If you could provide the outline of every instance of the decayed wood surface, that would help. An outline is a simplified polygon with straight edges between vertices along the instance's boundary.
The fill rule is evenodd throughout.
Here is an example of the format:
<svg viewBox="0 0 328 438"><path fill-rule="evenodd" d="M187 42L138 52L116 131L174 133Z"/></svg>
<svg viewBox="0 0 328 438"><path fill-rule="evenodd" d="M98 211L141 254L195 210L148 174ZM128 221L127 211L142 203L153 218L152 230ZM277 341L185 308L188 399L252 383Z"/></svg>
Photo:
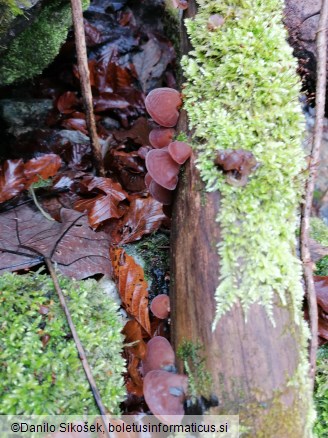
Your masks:
<svg viewBox="0 0 328 438"><path fill-rule="evenodd" d="M205 192L192 158L188 163L180 180L173 210L171 267L172 277L171 299L172 341L176 349L184 339L200 342L204 347L207 370L211 373L213 381L212 391L219 399L219 408L213 408L212 412L239 414L241 423L251 427L248 437L271 437L300 438L308 436L305 431L307 404L298 402L299 390L287 388L287 384L294 374L299 363L299 327L295 324L291 306L283 307L278 301L273 313L277 327L273 327L261 305L253 305L250 309L247 322L240 306L236 305L231 311L222 318L214 333L211 326L215 313L214 293L218 283L220 261L218 257L216 245L220 238L220 228L215 220L220 204L220 194ZM184 29L182 29L181 41L184 54L189 49ZM180 129L187 130L186 114L182 113L179 123ZM195 7L193 2L191 6L186 12L190 16L195 15Z"/></svg>

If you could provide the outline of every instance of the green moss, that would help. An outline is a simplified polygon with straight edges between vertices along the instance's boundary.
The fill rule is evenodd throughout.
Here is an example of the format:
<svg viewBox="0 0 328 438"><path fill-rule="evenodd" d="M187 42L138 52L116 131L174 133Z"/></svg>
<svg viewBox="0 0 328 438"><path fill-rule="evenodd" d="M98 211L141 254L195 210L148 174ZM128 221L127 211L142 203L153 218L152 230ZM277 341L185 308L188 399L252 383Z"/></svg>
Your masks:
<svg viewBox="0 0 328 438"><path fill-rule="evenodd" d="M328 228L324 221L319 218L315 217L312 217L310 223L310 237L312 238L322 245L327 246L328 246Z"/></svg>
<svg viewBox="0 0 328 438"><path fill-rule="evenodd" d="M179 346L177 350L177 357L183 361L185 371L188 376L189 394L194 401L199 395L209 400L211 393L212 381L210 373L206 370L205 359L202 353L202 347L199 342L195 343L185 339Z"/></svg>
<svg viewBox="0 0 328 438"><path fill-rule="evenodd" d="M62 44L66 38L68 30L72 23L71 16L70 3L65 1L55 0L45 6L38 17L31 26L24 31L12 42L0 61L0 85L6 85L16 81L20 81L31 78L41 73L44 69L54 58L58 53ZM83 7L87 6L89 0L83 0Z"/></svg>
<svg viewBox="0 0 328 438"><path fill-rule="evenodd" d="M317 419L315 425L314 430L318 438L323 438L328 436L328 345L322 347L318 350L317 363L317 367L314 398L317 411Z"/></svg>
<svg viewBox="0 0 328 438"><path fill-rule="evenodd" d="M39 274L31 274L20 276L8 273L0 277L0 413L5 415L14 414L58 415L89 414L97 414L98 410L95 404L63 312L61 308L50 277ZM86 352L103 401L109 412L119 413L119 405L123 400L125 392L122 374L125 370L124 361L121 356L123 340L117 306L105 293L94 280L76 282L60 276L60 283L67 300L73 321ZM49 311L47 315L41 315L39 311L41 305L46 306ZM46 334L50 336L48 343L44 346L40 337Z"/></svg>
<svg viewBox="0 0 328 438"><path fill-rule="evenodd" d="M199 9L195 18L186 20L186 25L193 49L182 61L186 82L183 90L184 98L184 107L187 111L190 123L189 127L194 132L193 146L197 156L197 164L208 191L221 191L222 199L217 219L221 228L221 241L217 244L220 258L220 277L215 295L217 307L213 330L221 317L238 303L242 306L247 320L247 311L253 303L262 304L274 325L273 308L277 304L277 294L281 306L287 307L299 328L300 337L294 337L299 346L300 354L297 370L289 384L299 392L300 402L309 407L307 428L311 428L313 413L309 396L311 392L308 375L307 342L308 331L303 322L302 306L303 296L301 262L295 255L296 231L299 225L298 209L303 194L306 163L301 145L305 123L299 102L300 80L296 73L297 62L292 55L292 48L286 43L287 35L282 22L284 0L199 0ZM243 188L229 185L214 163L216 151L222 149L246 149L253 153L260 165ZM221 14L225 19L224 24L215 30L209 31L206 24L211 14ZM300 405L290 411L290 421ZM277 415L283 415L284 411L277 406ZM269 412L268 421L272 422L275 416Z"/></svg>
<svg viewBox="0 0 328 438"><path fill-rule="evenodd" d="M281 22L283 6L282 0L236 0L232 1L200 1L199 12L194 20L186 20L188 31L194 50L182 61L187 82L184 91L186 108L190 121L190 127L195 130L195 148L198 153L198 166L209 191L220 190L223 196L220 212L218 217L222 230L222 240L218 249L221 261L221 271L220 284L216 291L217 309L215 324L239 299L246 313L251 303L258 302L263 303L271 319L274 294L279 293L282 302L286 304L286 294L292 294L296 319L300 318L300 309L303 296L300 261L292 254L295 247L295 230L298 224L296 212L302 195L303 183L302 171L305 167L304 154L301 147L301 138L304 127L304 120L298 100L300 81L295 72L296 62L286 41L286 32ZM261 165L244 188L229 186L213 162L216 149L239 148L251 150ZM214 31L207 31L207 20L214 12L226 17L225 25Z"/></svg>

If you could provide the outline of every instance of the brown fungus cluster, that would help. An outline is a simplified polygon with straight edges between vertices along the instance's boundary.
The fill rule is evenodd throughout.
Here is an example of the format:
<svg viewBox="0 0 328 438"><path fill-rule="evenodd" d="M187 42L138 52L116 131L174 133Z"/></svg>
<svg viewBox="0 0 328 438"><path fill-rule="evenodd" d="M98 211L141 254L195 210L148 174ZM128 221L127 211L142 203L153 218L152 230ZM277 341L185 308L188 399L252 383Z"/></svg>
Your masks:
<svg viewBox="0 0 328 438"><path fill-rule="evenodd" d="M158 419L167 423L171 423L170 415L174 415L174 422L180 422L184 414L184 403L188 388L188 379L186 375L176 373L175 362L175 354L170 344L167 339L161 336L156 336L148 342L147 347L146 354L142 362L142 371L144 376L143 389L145 400L149 408Z"/></svg>
<svg viewBox="0 0 328 438"><path fill-rule="evenodd" d="M241 187L246 185L248 180L250 173L256 170L259 165L254 155L249 151L241 149L235 150L229 149L217 151L217 155L214 161L215 165L219 167L226 175L226 182L233 186Z"/></svg>
<svg viewBox="0 0 328 438"><path fill-rule="evenodd" d="M164 205L170 205L173 200L173 192L177 186L180 167L191 156L192 150L187 143L179 141L173 141L176 132L174 128L177 123L179 116L179 109L182 104L181 94L176 90L169 88L158 88L151 91L147 96L145 101L146 109L154 121L160 126L154 129L150 132L149 139L152 149L148 146L143 146L140 151L140 156L145 157L146 167L148 172L145 177L145 184L152 196Z"/></svg>

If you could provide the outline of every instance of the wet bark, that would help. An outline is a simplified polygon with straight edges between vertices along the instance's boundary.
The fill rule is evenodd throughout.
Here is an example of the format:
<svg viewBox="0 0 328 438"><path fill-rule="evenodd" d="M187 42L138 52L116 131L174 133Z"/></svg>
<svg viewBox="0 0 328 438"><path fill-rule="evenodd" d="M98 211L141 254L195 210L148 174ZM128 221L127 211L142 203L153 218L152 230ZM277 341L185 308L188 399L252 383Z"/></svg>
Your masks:
<svg viewBox="0 0 328 438"><path fill-rule="evenodd" d="M220 208L220 193L206 193L195 164L194 156L185 167L179 183L173 211L171 267L172 277L171 299L172 341L176 350L184 339L199 343L204 347L203 352L207 368L212 378L211 393L219 398L219 407L209 409L211 413L230 414L240 414L240 423L250 427L248 437L280 437L297 438L309 436L305 430L309 405L300 402L299 397L304 392L304 388L288 387L290 380L294 377L300 362L300 329L295 323L291 303L283 307L277 298L274 310L275 327L271 324L263 307L254 303L249 310L247 321L240 305L236 305L219 321L216 330L212 333L212 323L214 318L216 305L214 294L218 285L220 269L220 262L217 252L217 244L220 240L220 228L215 219ZM190 47L182 24L181 40L183 53L187 53ZM182 113L179 123L179 129L187 131L187 115ZM188 16L195 15L195 6L193 2L191 7L186 11Z"/></svg>

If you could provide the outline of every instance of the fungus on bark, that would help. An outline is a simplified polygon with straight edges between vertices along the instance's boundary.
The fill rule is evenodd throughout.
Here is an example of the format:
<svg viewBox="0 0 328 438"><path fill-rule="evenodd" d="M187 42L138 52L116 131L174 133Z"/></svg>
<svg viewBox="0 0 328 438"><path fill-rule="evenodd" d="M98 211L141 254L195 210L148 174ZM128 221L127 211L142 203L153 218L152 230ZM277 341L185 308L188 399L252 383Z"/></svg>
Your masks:
<svg viewBox="0 0 328 438"><path fill-rule="evenodd" d="M172 140L175 134L175 130L172 128L156 128L151 131L149 135L149 140L151 145L155 148L162 148L168 146L169 144Z"/></svg>
<svg viewBox="0 0 328 438"><path fill-rule="evenodd" d="M223 25L225 20L224 19L220 14L213 14L208 18L207 28L212 31L222 26Z"/></svg>
<svg viewBox="0 0 328 438"><path fill-rule="evenodd" d="M156 183L165 188L169 190L175 190L178 180L178 176L180 165L174 161L171 157L169 153L166 149L154 149L149 151L146 157L146 167L151 177Z"/></svg>
<svg viewBox="0 0 328 438"><path fill-rule="evenodd" d="M156 317L160 319L164 319L168 318L170 311L170 299L168 295L164 294L159 294L153 299L151 303L150 308L152 312Z"/></svg>
<svg viewBox="0 0 328 438"><path fill-rule="evenodd" d="M186 143L181 141L174 141L168 145L168 151L172 159L179 164L184 164L187 159L191 156L192 150L190 146Z"/></svg>
<svg viewBox="0 0 328 438"><path fill-rule="evenodd" d="M163 87L165 88L158 88L151 91L147 96L145 100L145 105L148 112L155 122L164 127L171 128L175 126L178 120L179 116L178 110L182 104L181 96L179 92L175 89L169 88Z"/></svg>
<svg viewBox="0 0 328 438"><path fill-rule="evenodd" d="M243 186L247 184L249 174L257 168L259 164L258 163L252 152L245 150L241 149L235 150L227 149L225 150L221 150L217 152L217 155L214 161L215 165L222 169L226 174L226 180L230 185L237 186Z"/></svg>
<svg viewBox="0 0 328 438"><path fill-rule="evenodd" d="M147 344L146 354L142 364L142 372L145 377L150 371L155 370L175 371L175 355L171 345L167 339L161 336L154 336Z"/></svg>
<svg viewBox="0 0 328 438"><path fill-rule="evenodd" d="M172 203L173 199L173 191L165 188L158 184L153 180L151 180L148 187L149 192L153 198L164 205L169 205ZM146 185L146 181L145 179L145 183Z"/></svg>
<svg viewBox="0 0 328 438"><path fill-rule="evenodd" d="M161 421L168 424L180 424L184 414L184 405L183 405L188 385L188 378L184 375L175 374L161 370L155 370L150 372L145 376L143 386L145 399L148 406L154 415ZM169 417L173 415L173 419Z"/></svg>

